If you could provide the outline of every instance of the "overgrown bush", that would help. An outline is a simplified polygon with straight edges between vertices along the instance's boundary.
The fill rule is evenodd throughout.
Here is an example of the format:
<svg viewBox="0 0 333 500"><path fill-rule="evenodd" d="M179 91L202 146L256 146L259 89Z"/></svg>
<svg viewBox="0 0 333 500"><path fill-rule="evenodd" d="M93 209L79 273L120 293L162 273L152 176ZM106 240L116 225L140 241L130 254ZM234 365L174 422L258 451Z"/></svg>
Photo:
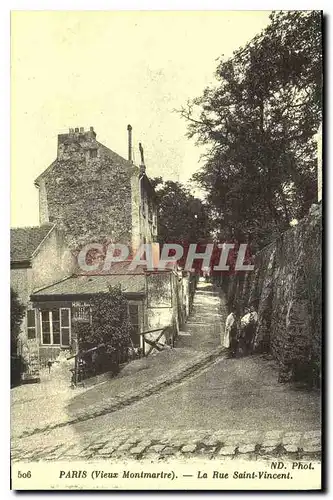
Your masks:
<svg viewBox="0 0 333 500"><path fill-rule="evenodd" d="M79 348L82 353L80 357L82 369L82 378L85 378L109 371L116 373L119 369L119 364L128 360L128 349L130 345L130 338L131 324L129 320L128 309L128 303L126 298L119 287L110 288L109 291L96 294L90 301L92 316L92 323L79 323L76 325ZM84 354L84 352L95 347L99 348Z"/></svg>
<svg viewBox="0 0 333 500"><path fill-rule="evenodd" d="M15 386L19 384L21 380L21 374L24 369L24 365L22 357L19 355L17 353L18 336L20 332L20 328L24 314L25 310L24 305L20 301L16 292L12 288L10 289L11 299L11 306L10 304L11 312L11 369L11 387Z"/></svg>
<svg viewBox="0 0 333 500"><path fill-rule="evenodd" d="M99 293L94 296L91 301L92 311L92 326L89 341L95 345L103 343L111 350L124 348L130 346L130 337L131 325L129 320L127 299L119 287L110 287L109 291L105 293Z"/></svg>
<svg viewBox="0 0 333 500"><path fill-rule="evenodd" d="M17 352L17 348L18 336L20 332L20 327L24 316L25 308L23 304L20 301L16 292L12 288L10 289L11 299L11 306L10 304L11 312L11 354L16 356Z"/></svg>

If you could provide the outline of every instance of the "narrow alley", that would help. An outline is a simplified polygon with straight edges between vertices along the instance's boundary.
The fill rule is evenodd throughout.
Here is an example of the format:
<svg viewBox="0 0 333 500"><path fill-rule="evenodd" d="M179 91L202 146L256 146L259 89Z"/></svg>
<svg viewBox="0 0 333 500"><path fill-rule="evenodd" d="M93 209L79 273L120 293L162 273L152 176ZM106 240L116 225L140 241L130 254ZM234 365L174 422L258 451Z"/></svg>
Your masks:
<svg viewBox="0 0 333 500"><path fill-rule="evenodd" d="M186 347L203 352L213 349L221 344L221 334L223 337L224 328L224 324L226 317L226 311L224 303L221 299L219 290L215 288L209 283L199 282L197 290L194 298L193 309L191 314L188 319L183 332L181 332L180 337L177 343L177 348Z"/></svg>

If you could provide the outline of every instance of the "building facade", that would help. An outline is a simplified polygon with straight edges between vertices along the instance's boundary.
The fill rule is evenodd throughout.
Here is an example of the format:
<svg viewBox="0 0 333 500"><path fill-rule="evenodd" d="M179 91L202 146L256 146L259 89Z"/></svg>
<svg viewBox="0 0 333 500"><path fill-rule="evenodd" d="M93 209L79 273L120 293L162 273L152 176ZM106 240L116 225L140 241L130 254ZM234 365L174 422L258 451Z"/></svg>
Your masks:
<svg viewBox="0 0 333 500"><path fill-rule="evenodd" d="M25 377L38 377L38 373L40 362L47 354L43 344L37 334L39 318L31 300L31 295L35 289L47 286L72 274L76 266L75 260L68 248L63 235L55 225L46 224L40 227L16 228L11 229L11 286L17 293L20 300L25 307L25 314L21 326L21 330L18 340L18 352L24 359L27 367ZM70 347L68 342L65 347Z"/></svg>
<svg viewBox="0 0 333 500"><path fill-rule="evenodd" d="M92 127L87 132L82 128L70 129L68 133L58 135L57 158L36 180L35 184L39 190L39 206L40 226L36 228L20 228L13 230L11 268L11 286L16 291L27 310L20 337L21 352L27 363L28 376L34 376L39 366L57 358L63 349L76 352L78 347L75 329L78 312L89 309L89 299L95 293L107 291L110 286L120 286L128 300L129 314L133 328L132 343L147 353L151 348L151 344L145 342L141 333L146 330L155 329L150 338L167 343L173 342L171 338L164 338L159 330L172 325L173 336L177 334L188 309L181 304L184 287L183 278L174 268L163 272L148 272L139 265L134 272L129 269L130 260L111 267L106 274L99 272L94 275L87 275L78 266L77 253L84 245L118 243L127 245L132 255L141 244L154 242L157 235L157 212L154 189L146 173L143 150L140 143L141 164L137 167L132 161L132 131L129 125L128 130L129 156L126 160L96 140L96 134ZM28 245L28 239L19 243L18 233L23 234L29 233L34 243ZM19 247L24 250L18 260ZM35 233L39 234L40 238L35 239Z"/></svg>

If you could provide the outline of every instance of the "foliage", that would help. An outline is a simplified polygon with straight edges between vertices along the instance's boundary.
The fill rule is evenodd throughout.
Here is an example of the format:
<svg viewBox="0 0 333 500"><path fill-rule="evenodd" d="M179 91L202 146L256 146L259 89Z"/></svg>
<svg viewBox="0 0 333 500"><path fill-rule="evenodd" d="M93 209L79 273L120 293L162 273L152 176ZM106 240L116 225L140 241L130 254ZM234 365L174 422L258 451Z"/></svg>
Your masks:
<svg viewBox="0 0 333 500"><path fill-rule="evenodd" d="M17 344L18 336L20 332L20 328L24 315L25 311L25 307L20 301L16 292L12 288L10 289L11 301L11 353L16 355L17 349Z"/></svg>
<svg viewBox="0 0 333 500"><path fill-rule="evenodd" d="M299 219L305 215L316 197L316 144L314 138L321 120L322 92L321 27L321 13L317 11L285 11L272 13L267 28L227 60L220 60L216 72L217 86L205 89L202 96L190 102L179 111L188 122L188 135L196 138L198 143L211 146L204 166L193 178L207 192L207 202L216 231L226 238L236 233L243 238L249 237L256 240L260 246L267 244L277 234L288 227L293 218Z"/></svg>
<svg viewBox="0 0 333 500"><path fill-rule="evenodd" d="M80 348L87 348L92 347L90 339L92 338L92 327L90 323L84 322L76 322L74 327Z"/></svg>
<svg viewBox="0 0 333 500"><path fill-rule="evenodd" d="M202 238L206 238L209 234L209 227L208 214L205 206L200 199L193 196L188 188L178 182L172 181L163 181L161 177L152 179L152 184L156 191L158 211L158 230L160 243L173 242L179 242L183 241L188 243L195 242Z"/></svg>
<svg viewBox="0 0 333 500"><path fill-rule="evenodd" d="M108 351L117 350L130 346L130 337L131 325L129 320L127 299L119 287L110 287L108 292L104 293L103 292L95 294L91 299L92 313L92 326L90 330L90 334L86 331L86 340L96 346L104 343Z"/></svg>

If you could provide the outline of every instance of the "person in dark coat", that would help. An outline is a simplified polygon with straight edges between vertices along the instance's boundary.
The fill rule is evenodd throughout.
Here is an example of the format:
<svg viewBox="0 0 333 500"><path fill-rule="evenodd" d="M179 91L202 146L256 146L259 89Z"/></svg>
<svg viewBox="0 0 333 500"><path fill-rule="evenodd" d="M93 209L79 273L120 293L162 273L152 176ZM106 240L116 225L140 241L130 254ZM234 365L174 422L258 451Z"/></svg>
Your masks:
<svg viewBox="0 0 333 500"><path fill-rule="evenodd" d="M50 358L47 363L48 368L49 372L50 373L53 362Z"/></svg>
<svg viewBox="0 0 333 500"><path fill-rule="evenodd" d="M251 307L245 309L245 315L241 318L240 327L239 344L238 342L239 351L241 355L246 355L252 352L254 338L257 326L258 319L258 315L253 305L249 306Z"/></svg>

